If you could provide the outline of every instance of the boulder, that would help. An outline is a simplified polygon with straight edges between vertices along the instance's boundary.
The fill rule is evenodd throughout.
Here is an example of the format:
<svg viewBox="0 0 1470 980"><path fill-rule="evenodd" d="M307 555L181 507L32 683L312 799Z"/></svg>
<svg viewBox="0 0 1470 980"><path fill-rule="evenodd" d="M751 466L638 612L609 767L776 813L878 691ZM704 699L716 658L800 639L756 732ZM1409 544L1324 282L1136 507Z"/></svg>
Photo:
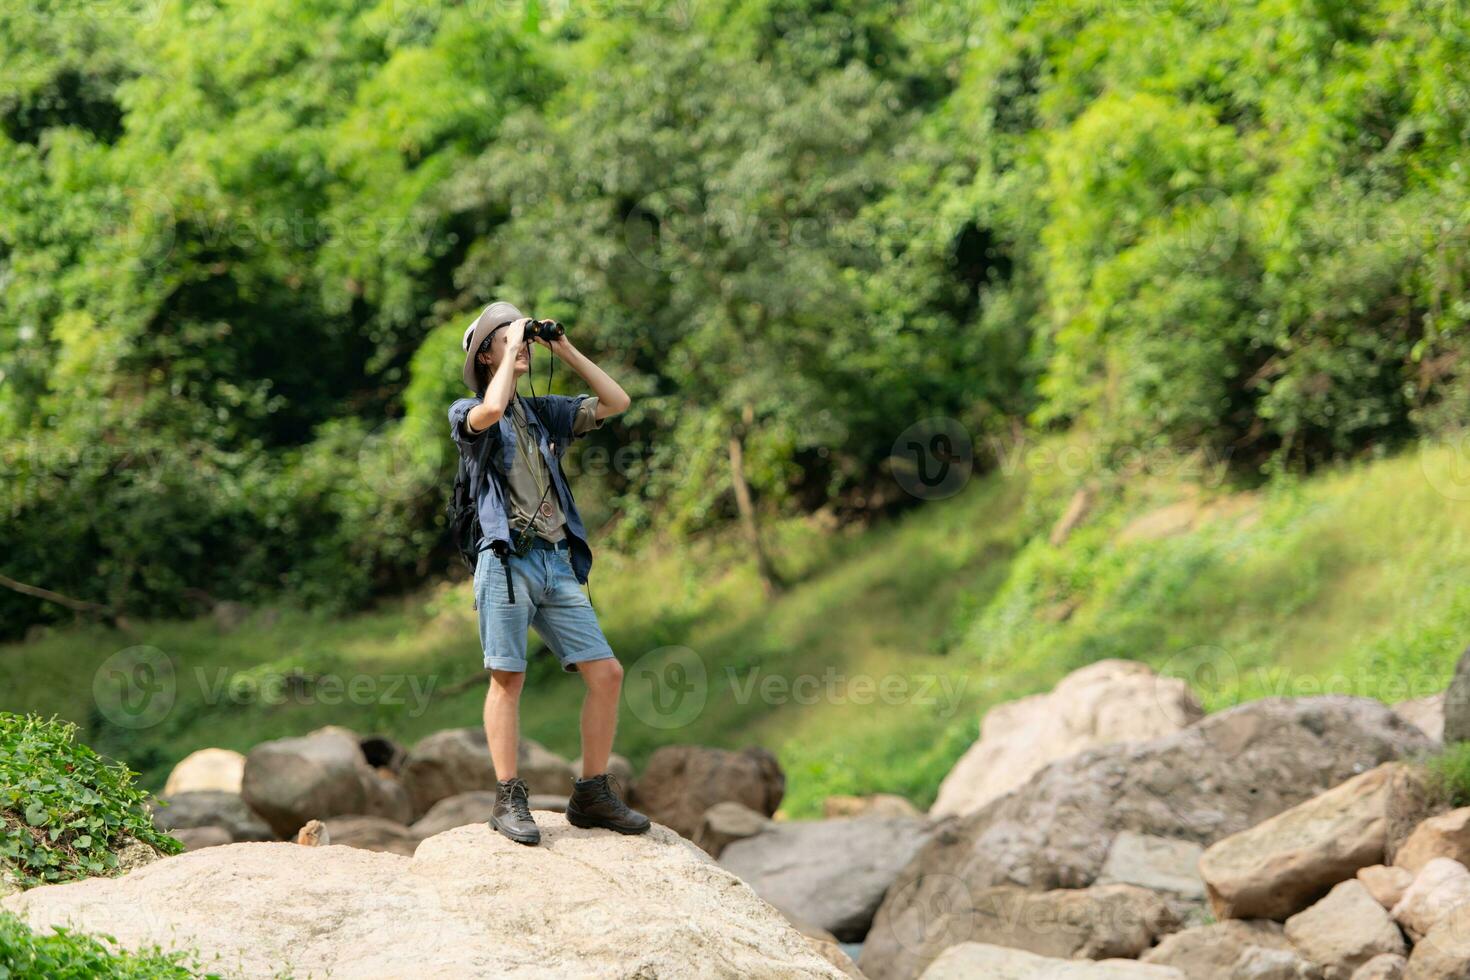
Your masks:
<svg viewBox="0 0 1470 980"><path fill-rule="evenodd" d="M1470 739L1470 647L1459 656L1450 684L1444 693L1443 708L1444 725L1442 739L1445 744Z"/></svg>
<svg viewBox="0 0 1470 980"><path fill-rule="evenodd" d="M981 942L965 942L949 948L934 961L922 975L922 980L1072 980L1188 980L1185 974L1173 967L1147 964L1125 959L1110 959L1093 962L1060 959Z"/></svg>
<svg viewBox="0 0 1470 980"><path fill-rule="evenodd" d="M720 864L750 885L760 897L801 920L833 933L841 941L860 943L888 886L928 836L923 821L906 818L861 817L833 820L771 823L759 833L728 844L720 855Z"/></svg>
<svg viewBox="0 0 1470 980"><path fill-rule="evenodd" d="M520 972L541 977L596 978L729 976L843 979L842 973L812 950L808 942L750 889L666 827L635 837L571 828L562 816L546 815L541 847L520 847L481 825L460 827L425 840L412 858L345 847L302 847L288 843L232 844L176 856L125 876L35 888L0 903L42 932L67 923L83 932L110 934L127 950L153 945L195 952L218 973L249 978L304 976L452 978L500 977Z"/></svg>
<svg viewBox="0 0 1470 980"><path fill-rule="evenodd" d="M737 802L727 801L711 806L705 813L698 828L692 838L693 842L715 858L719 858L724 849L732 842L754 836L771 826L771 819Z"/></svg>
<svg viewBox="0 0 1470 980"><path fill-rule="evenodd" d="M436 802L425 815L411 825L411 830L420 837L427 837L464 825L488 822L491 817L496 797L495 790L482 790L456 794Z"/></svg>
<svg viewBox="0 0 1470 980"><path fill-rule="evenodd" d="M980 737L954 766L941 784L930 814L937 817L967 814L1016 788L1049 763L1095 746L1148 739L1174 732L1201 718L1203 711L1183 680L1158 676L1144 663L1108 658L1067 674L1052 691L993 706L984 716Z"/></svg>
<svg viewBox="0 0 1470 980"><path fill-rule="evenodd" d="M888 817L905 817L918 818L923 816L922 812L907 799L899 795L879 793L865 796L838 795L826 797L823 804L823 814L827 818L851 817L869 815Z"/></svg>
<svg viewBox="0 0 1470 980"><path fill-rule="evenodd" d="M958 890L956 898L1007 882L1033 889L1082 888L1096 880L1115 835L1124 830L1207 845L1254 825L1386 761L1430 748L1428 737L1373 699L1336 696L1262 699L1214 714L1179 732L1148 741L1104 746L1052 763L1019 788L973 814L944 822L889 890L866 940L860 962L865 972L886 978L909 978L918 972L919 959L905 947L909 936L925 931L930 909Z"/></svg>
<svg viewBox="0 0 1470 980"><path fill-rule="evenodd" d="M1470 976L1470 904L1456 907L1440 918L1429 932L1414 945L1404 972L1404 980L1460 980Z"/></svg>
<svg viewBox="0 0 1470 980"><path fill-rule="evenodd" d="M1177 967L1190 980L1238 980L1244 962L1261 960L1253 951L1294 953L1281 925L1271 920L1228 920L1190 928L1164 937L1157 946L1145 952L1140 958L1143 962Z"/></svg>
<svg viewBox="0 0 1470 980"><path fill-rule="evenodd" d="M368 765L354 733L332 725L301 737L279 739L256 745L246 757L241 797L282 837L291 837L308 820L346 814L377 815L395 818L406 817L406 797L392 780L386 780Z"/></svg>
<svg viewBox="0 0 1470 980"><path fill-rule="evenodd" d="M812 949L853 980L865 980L864 976L851 958L842 948L838 940L831 933L814 926L794 922L793 925L807 940Z"/></svg>
<svg viewBox="0 0 1470 980"><path fill-rule="evenodd" d="M1408 951L1403 935L1388 914L1360 882L1353 878L1338 883L1320 902L1286 920L1285 935L1301 954L1322 968L1325 980L1349 980L1354 971L1377 955L1385 953L1403 955Z"/></svg>
<svg viewBox="0 0 1470 980"><path fill-rule="evenodd" d="M182 842L186 851L192 851L207 847L233 843L234 839L226 828L213 826L184 828L171 831L170 835Z"/></svg>
<svg viewBox="0 0 1470 980"><path fill-rule="evenodd" d="M1204 848L1194 842L1148 835L1126 830L1115 835L1096 883L1125 883L1171 894L1190 901L1202 901L1205 897L1205 889L1198 870L1199 860Z"/></svg>
<svg viewBox="0 0 1470 980"><path fill-rule="evenodd" d="M358 815L350 815L329 818L323 821L328 833L327 839L331 845L343 845L372 851L389 852L411 857L422 839L405 825L382 817Z"/></svg>
<svg viewBox="0 0 1470 980"><path fill-rule="evenodd" d="M631 762L625 757L617 753L611 753L606 771L623 787L631 787L634 781L634 771ZM579 756L570 763L570 770L574 777L582 777L582 757Z"/></svg>
<svg viewBox="0 0 1470 980"><path fill-rule="evenodd" d="M1470 807L1462 807L1426 819L1419 823L1408 836L1393 857L1393 865L1416 873L1433 858L1448 858L1463 864L1470 863Z"/></svg>
<svg viewBox="0 0 1470 980"><path fill-rule="evenodd" d="M1401 980L1408 961L1403 955L1385 953L1374 957L1358 968L1352 975L1351 980Z"/></svg>
<svg viewBox="0 0 1470 980"><path fill-rule="evenodd" d="M1444 739L1445 719L1445 692L1399 702L1393 705L1393 710L1419 728L1434 741L1439 742Z"/></svg>
<svg viewBox="0 0 1470 980"><path fill-rule="evenodd" d="M1316 965L1303 958L1292 950L1251 947L1244 952L1234 965L1232 974L1233 980L1322 980L1322 972Z"/></svg>
<svg viewBox="0 0 1470 980"><path fill-rule="evenodd" d="M1043 956L1076 959L1137 958L1159 938L1179 928L1181 922L1158 895L1135 886L1116 884L1038 892L1012 885L991 886L970 892L958 887L946 894L936 894L924 922L901 938L905 957L895 964L900 971L887 970L883 963L893 963L891 956L870 963L871 936L865 941L858 965L865 973L875 977L915 976L950 946L959 943L975 942L1026 950Z"/></svg>
<svg viewBox="0 0 1470 980"><path fill-rule="evenodd" d="M219 748L206 748L190 753L174 767L165 783L164 796L172 796L183 792L206 791L240 792L245 760L245 756L236 751Z"/></svg>
<svg viewBox="0 0 1470 980"><path fill-rule="evenodd" d="M1427 862L1391 910L1391 916L1411 938L1417 941L1429 932L1441 917L1462 904L1470 903L1470 870L1457 861L1447 858L1434 858Z"/></svg>
<svg viewBox="0 0 1470 980"><path fill-rule="evenodd" d="M263 841L276 839L275 833L238 793L205 790L187 792L161 798L150 805L154 827L166 832L193 828L218 827L227 831L232 841Z"/></svg>
<svg viewBox="0 0 1470 980"><path fill-rule="evenodd" d="M1356 875L1376 901L1386 909L1391 909L1402 897L1404 892L1413 881L1414 875L1406 869L1387 865L1375 865L1360 869Z"/></svg>
<svg viewBox="0 0 1470 980"><path fill-rule="evenodd" d="M630 802L656 822L662 823L688 838L694 835L706 810L717 803L728 801L738 802L768 817L775 813L784 794L785 777L775 757L764 749L753 747L737 752L695 745L672 745L656 750L632 790Z"/></svg>
<svg viewBox="0 0 1470 980"><path fill-rule="evenodd" d="M1198 864L1216 918L1269 918L1281 920L1307 907L1336 884L1356 874L1360 868L1384 863L1387 828L1387 801L1392 772L1404 763L1386 763L1243 831L1215 843L1204 852Z"/></svg>
<svg viewBox="0 0 1470 980"><path fill-rule="evenodd" d="M1387 837L1385 851L1385 863L1393 864L1401 848L1415 829L1427 819L1450 808L1448 797L1439 779L1423 765L1407 764L1397 768L1392 775L1387 814Z"/></svg>
<svg viewBox="0 0 1470 980"><path fill-rule="evenodd" d="M407 791L414 817L423 817L436 802L461 793L496 789L497 779L482 726L472 726L441 731L425 737L410 750L401 768L400 779ZM570 790L571 764L532 740L521 739L517 761L518 775L526 781L531 793L566 795Z"/></svg>

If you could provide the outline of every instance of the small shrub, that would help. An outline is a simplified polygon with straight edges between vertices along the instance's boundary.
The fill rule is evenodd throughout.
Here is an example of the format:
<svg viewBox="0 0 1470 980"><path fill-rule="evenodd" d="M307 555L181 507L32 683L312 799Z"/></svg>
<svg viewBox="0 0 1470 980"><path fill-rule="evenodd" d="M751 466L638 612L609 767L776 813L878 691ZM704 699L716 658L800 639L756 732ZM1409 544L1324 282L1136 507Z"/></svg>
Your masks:
<svg viewBox="0 0 1470 980"><path fill-rule="evenodd" d="M181 843L155 830L146 809L144 793L131 783L135 774L124 765L105 761L87 746L74 742L75 724L0 711L0 822L4 833L0 843L0 861L25 887L112 873L118 866L116 851L132 838L171 854L182 850Z"/></svg>
<svg viewBox="0 0 1470 980"><path fill-rule="evenodd" d="M1435 778L1436 788L1445 795L1449 804L1456 808L1470 805L1470 742L1455 742L1447 744L1441 752L1426 759L1425 764Z"/></svg>
<svg viewBox="0 0 1470 980"><path fill-rule="evenodd" d="M111 937L94 937L61 929L51 934L36 934L14 914L0 911L0 980L18 980L43 977L49 980L91 980L96 977L117 980L151 980L155 978L217 978L218 974L199 974L185 964L186 954L154 951L131 953L113 948Z"/></svg>

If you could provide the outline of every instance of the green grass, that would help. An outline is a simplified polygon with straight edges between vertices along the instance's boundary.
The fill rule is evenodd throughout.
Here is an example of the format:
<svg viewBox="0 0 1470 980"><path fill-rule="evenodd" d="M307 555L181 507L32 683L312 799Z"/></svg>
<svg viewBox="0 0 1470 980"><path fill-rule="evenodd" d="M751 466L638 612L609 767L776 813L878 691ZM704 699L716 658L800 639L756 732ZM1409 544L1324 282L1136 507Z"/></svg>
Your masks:
<svg viewBox="0 0 1470 980"><path fill-rule="evenodd" d="M768 602L737 542L722 537L676 548L653 545L637 556L599 553L592 593L609 638L629 671L618 748L639 764L661 743L766 744L788 770L787 811L812 816L831 793L891 791L927 805L949 766L973 739L986 706L1047 688L1068 671L1104 657L1129 657L1190 678L1210 711L1269 694L1352 693L1394 701L1444 688L1470 625L1470 509L1451 448L1431 448L1232 495L1168 473L1122 477L1042 463L1086 444L1060 439L1042 444L1042 462L977 480L951 500L925 503L900 519L867 530L823 530L816 522L788 521L769 530L790 589ZM0 649L0 706L76 719L90 744L141 771L142 784L157 789L174 761L204 744L237 748L333 722L410 741L438 728L478 723L484 691L468 583L459 579L357 616L333 619L300 610L264 611L229 633L207 620L137 624L130 633L83 628ZM107 657L138 644L157 648L173 663L175 695L169 710L147 727L128 727L92 688ZM526 734L569 756L576 755L580 684L543 655L534 657L521 716ZM1162 538L1129 538L1122 532L1138 517L1188 499L1202 510L1188 530ZM1062 547L1051 547L1046 535L1078 484L1098 486L1094 510ZM702 667L707 695L700 711L688 700L665 717L655 709L676 704L660 679L687 684ZM295 672L302 678L278 704L227 695ZM331 689L311 688L323 674L359 683L358 696L329 704ZM429 694L416 703L402 677Z"/></svg>

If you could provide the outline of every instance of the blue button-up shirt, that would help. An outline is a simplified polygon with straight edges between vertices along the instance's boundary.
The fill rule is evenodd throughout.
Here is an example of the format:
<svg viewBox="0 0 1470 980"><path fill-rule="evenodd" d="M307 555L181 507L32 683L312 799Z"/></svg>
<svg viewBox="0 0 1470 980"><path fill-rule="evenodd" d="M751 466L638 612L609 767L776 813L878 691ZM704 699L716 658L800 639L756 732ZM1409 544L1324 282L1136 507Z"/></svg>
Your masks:
<svg viewBox="0 0 1470 980"><path fill-rule="evenodd" d="M505 481L516 459L517 435L507 412L495 424L480 435L469 435L465 422L468 412L483 400L469 397L456 400L449 408L451 435L459 452L467 459L483 537L482 549L510 539ZM573 437L573 424L579 405L590 395L571 396L547 395L520 399L555 488L566 522L570 563L578 582L586 583L593 559L587 534L559 461Z"/></svg>

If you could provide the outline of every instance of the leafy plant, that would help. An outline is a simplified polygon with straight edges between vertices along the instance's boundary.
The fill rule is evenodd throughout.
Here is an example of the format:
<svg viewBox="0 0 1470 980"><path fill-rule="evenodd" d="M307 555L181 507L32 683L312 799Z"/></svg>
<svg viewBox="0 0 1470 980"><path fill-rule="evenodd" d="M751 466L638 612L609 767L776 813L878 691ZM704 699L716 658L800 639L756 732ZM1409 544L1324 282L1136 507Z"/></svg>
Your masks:
<svg viewBox="0 0 1470 980"><path fill-rule="evenodd" d="M196 977L217 978L219 974L195 972L189 954L156 950L133 952L117 950L111 937L94 937L62 928L48 934L37 934L11 912L0 912L0 980L21 980L42 976L50 980L92 980L97 977L112 980L185 980Z"/></svg>
<svg viewBox="0 0 1470 980"><path fill-rule="evenodd" d="M182 850L182 844L155 829L145 808L145 794L131 783L135 774L120 763L108 763L85 745L74 742L75 724L3 711L0 715L0 817L5 835L0 843L0 858L26 886L108 874L118 868L117 850L132 839L171 854Z"/></svg>

